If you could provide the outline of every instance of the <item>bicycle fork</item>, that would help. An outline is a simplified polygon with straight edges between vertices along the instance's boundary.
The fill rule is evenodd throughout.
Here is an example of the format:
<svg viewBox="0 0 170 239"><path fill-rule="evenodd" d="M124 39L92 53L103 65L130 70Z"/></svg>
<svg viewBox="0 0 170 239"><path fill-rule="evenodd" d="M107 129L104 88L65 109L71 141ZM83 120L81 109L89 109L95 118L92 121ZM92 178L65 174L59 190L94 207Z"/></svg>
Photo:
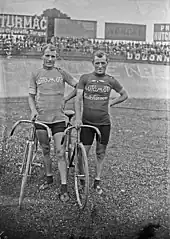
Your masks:
<svg viewBox="0 0 170 239"><path fill-rule="evenodd" d="M26 143L26 148L25 148L23 161L22 163L18 163L19 166L21 166L20 169L20 175L24 175L25 170L28 158L28 155L31 154L31 158L29 164L28 176L31 176L32 168L33 164L34 166L38 166L41 167L41 164L39 163L34 163L34 162L36 155L36 150L37 146L34 143L34 141L28 140Z"/></svg>

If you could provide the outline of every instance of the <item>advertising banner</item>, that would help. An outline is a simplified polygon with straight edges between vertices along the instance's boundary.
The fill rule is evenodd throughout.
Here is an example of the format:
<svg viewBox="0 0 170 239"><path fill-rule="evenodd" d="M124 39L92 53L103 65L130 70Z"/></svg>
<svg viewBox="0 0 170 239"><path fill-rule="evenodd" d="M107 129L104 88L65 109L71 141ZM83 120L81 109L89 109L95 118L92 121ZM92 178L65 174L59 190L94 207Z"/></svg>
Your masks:
<svg viewBox="0 0 170 239"><path fill-rule="evenodd" d="M105 39L112 40L117 40L134 41L146 41L146 25L133 24L119 23L110 23L106 22L105 25Z"/></svg>
<svg viewBox="0 0 170 239"><path fill-rule="evenodd" d="M85 38L89 38L93 39L96 38L97 28L97 21L76 20L68 19L57 19L56 17L55 21L54 34L55 37L68 37Z"/></svg>
<svg viewBox="0 0 170 239"><path fill-rule="evenodd" d="M156 43L157 41L160 42L158 41L163 42L170 42L170 24L154 24L154 30L153 39Z"/></svg>
<svg viewBox="0 0 170 239"><path fill-rule="evenodd" d="M0 34L4 34L21 35L37 36L41 37L45 37L47 32L48 19L46 17L38 16L17 15L10 14L0 14Z"/></svg>
<svg viewBox="0 0 170 239"><path fill-rule="evenodd" d="M129 51L126 55L126 59L127 61L144 62L149 63L164 64L168 64L169 66L170 62L170 56L154 54L149 54L149 55L138 53L129 53Z"/></svg>

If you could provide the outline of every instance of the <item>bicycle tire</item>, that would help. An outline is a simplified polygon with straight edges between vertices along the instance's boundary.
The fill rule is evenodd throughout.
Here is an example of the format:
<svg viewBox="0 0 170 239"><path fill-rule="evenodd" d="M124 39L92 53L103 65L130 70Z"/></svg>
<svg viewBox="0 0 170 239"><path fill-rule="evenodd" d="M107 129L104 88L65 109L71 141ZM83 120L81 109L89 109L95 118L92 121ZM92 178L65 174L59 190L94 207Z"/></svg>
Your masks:
<svg viewBox="0 0 170 239"><path fill-rule="evenodd" d="M83 210L86 206L88 200L89 190L89 176L88 163L88 159L86 153L86 151L82 143L79 143L77 146L76 150L75 159L75 169L74 173L75 187L76 196L79 207ZM79 164L78 157L82 156L81 157L82 163L84 167L84 176L80 175L79 173L79 169L78 162ZM84 185L82 188L81 182L80 184L80 179L83 179L84 181ZM81 151L81 156L80 154Z"/></svg>
<svg viewBox="0 0 170 239"><path fill-rule="evenodd" d="M21 209L22 204L24 196L24 192L27 181L28 173L29 175L30 165L31 160L32 162L33 152L33 148L34 142L29 142L26 147L28 147L28 154L24 156L27 158L26 163L25 171L22 178L21 188L20 192L19 201L19 208Z"/></svg>
<svg viewBox="0 0 170 239"><path fill-rule="evenodd" d="M20 171L20 175L22 175L24 170L26 166L27 156L28 152L28 148L29 140L28 142L27 140L26 145L24 152L24 156L21 164ZM20 165L20 163L17 164Z"/></svg>
<svg viewBox="0 0 170 239"><path fill-rule="evenodd" d="M32 159L30 164L29 171L29 175L31 175L32 171L32 164L35 160L37 155L38 141L38 140L36 137L34 141L33 154Z"/></svg>
<svg viewBox="0 0 170 239"><path fill-rule="evenodd" d="M67 173L69 172L69 168L70 168L72 163L71 158L72 158L73 150L71 138L71 132L67 133L69 134L66 134L65 138L64 149L64 155L67 165Z"/></svg>

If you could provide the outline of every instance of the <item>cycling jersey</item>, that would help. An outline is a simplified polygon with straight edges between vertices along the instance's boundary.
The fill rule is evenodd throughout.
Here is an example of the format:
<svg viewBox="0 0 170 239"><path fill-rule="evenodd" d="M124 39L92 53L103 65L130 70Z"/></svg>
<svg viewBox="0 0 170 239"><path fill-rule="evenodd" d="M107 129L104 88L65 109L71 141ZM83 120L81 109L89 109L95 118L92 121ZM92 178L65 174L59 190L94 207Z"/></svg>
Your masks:
<svg viewBox="0 0 170 239"><path fill-rule="evenodd" d="M120 92L121 91L123 87L122 86L115 78L111 76L106 74L102 75L97 75L94 71L93 73L85 74L81 76L78 86L78 89L83 89L83 112L82 119L83 123L91 124L96 125L106 125L110 124L110 118L108 110L109 100L110 94L112 89L116 91L116 92Z"/></svg>
<svg viewBox="0 0 170 239"><path fill-rule="evenodd" d="M64 97L65 87L65 83L67 83L73 87L75 87L77 83L72 76L63 70L59 68L47 69L44 67L40 69L39 69L33 73L30 81L29 92L31 94L35 94L36 96L36 108L39 114L37 119L45 123L49 123L60 122L66 119L65 115L62 111L61 107Z"/></svg>

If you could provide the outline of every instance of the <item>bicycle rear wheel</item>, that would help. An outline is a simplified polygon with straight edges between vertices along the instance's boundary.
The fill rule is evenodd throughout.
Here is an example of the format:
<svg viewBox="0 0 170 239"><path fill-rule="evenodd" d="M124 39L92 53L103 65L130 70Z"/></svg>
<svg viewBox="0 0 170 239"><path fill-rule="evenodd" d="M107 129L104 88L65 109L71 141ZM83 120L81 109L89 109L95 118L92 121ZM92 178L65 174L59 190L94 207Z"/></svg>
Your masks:
<svg viewBox="0 0 170 239"><path fill-rule="evenodd" d="M89 191L89 177L88 164L88 160L85 149L82 143L79 143L77 146L76 150L75 159L75 170L74 174L75 184L75 189L77 201L80 208L81 209L83 210L87 204Z"/></svg>
<svg viewBox="0 0 170 239"><path fill-rule="evenodd" d="M22 180L20 193L19 200L19 208L21 208L24 196L24 192L27 180L27 179L29 172L33 156L33 150L34 142L28 142L26 146L26 150L25 151L26 155L24 155L26 160L26 164L24 173L23 174Z"/></svg>

